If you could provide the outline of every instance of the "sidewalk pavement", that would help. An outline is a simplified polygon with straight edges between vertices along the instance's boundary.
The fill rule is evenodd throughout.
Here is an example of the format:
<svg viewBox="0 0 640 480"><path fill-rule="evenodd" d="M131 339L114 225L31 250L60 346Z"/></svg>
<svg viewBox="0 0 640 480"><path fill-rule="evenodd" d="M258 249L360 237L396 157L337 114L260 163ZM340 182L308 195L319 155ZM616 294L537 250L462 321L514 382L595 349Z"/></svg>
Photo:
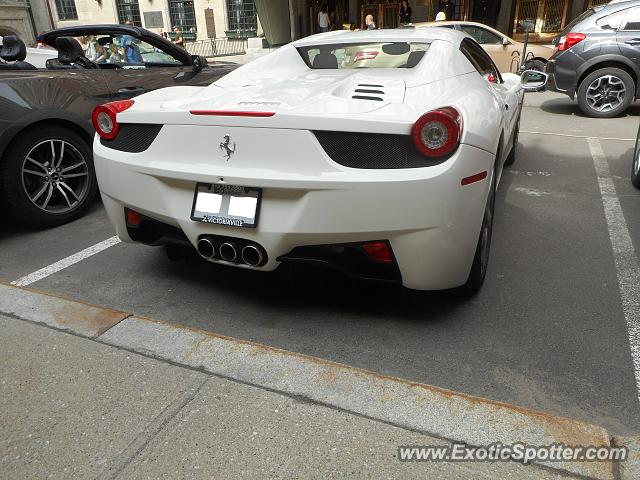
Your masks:
<svg viewBox="0 0 640 480"><path fill-rule="evenodd" d="M548 479L563 478L637 478L637 461L624 466L601 463L582 463L578 465L524 465L514 462L453 463L401 462L397 457L399 445L442 445L471 436L493 435L494 441L508 441L500 428L509 427L518 439L538 446L544 435L554 435L570 445L609 441L604 429L390 378L293 353L165 324L1 284L0 287L0 477L4 479L23 478L141 478L445 478L470 479L485 478ZM470 403L466 411L458 413L462 399ZM448 398L446 405L440 409L438 395ZM377 411L378 400L387 407ZM485 409L491 409L493 417L486 417ZM422 417L432 425L419 425ZM435 408L439 424L432 417Z"/></svg>

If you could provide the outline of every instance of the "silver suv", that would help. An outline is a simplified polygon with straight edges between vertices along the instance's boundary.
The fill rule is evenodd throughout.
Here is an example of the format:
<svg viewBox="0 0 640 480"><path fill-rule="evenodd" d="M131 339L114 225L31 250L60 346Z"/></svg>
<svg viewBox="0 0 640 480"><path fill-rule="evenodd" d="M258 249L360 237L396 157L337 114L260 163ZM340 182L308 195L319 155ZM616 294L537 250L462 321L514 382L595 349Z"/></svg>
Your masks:
<svg viewBox="0 0 640 480"><path fill-rule="evenodd" d="M576 98L581 109L588 116L601 118L617 116L623 113L635 98L640 96L638 89L640 74L640 0L612 1L608 5L589 9L572 22L554 39L555 51L547 64L546 71L548 76L547 89L568 94L572 99Z"/></svg>

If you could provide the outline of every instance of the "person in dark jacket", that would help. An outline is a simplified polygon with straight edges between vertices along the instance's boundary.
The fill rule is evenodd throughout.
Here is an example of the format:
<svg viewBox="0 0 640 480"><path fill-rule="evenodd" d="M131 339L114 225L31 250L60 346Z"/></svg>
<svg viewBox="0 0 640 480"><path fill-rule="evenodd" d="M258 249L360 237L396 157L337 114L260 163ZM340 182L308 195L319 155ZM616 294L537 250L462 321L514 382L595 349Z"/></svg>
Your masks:
<svg viewBox="0 0 640 480"><path fill-rule="evenodd" d="M399 23L402 24L410 24L411 22L412 11L410 6L408 4L407 0L403 0L400 7L399 14Z"/></svg>
<svg viewBox="0 0 640 480"><path fill-rule="evenodd" d="M438 11L444 13L445 15L445 20L456 20L454 19L455 11L455 7L452 1L448 0L440 0L440 3Z"/></svg>

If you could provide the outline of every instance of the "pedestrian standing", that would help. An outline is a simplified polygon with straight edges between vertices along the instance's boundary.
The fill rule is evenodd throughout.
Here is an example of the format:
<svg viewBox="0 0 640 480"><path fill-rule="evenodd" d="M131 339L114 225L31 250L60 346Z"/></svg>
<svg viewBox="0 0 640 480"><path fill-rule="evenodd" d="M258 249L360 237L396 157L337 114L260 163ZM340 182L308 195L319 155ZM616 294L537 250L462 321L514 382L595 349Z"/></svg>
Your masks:
<svg viewBox="0 0 640 480"><path fill-rule="evenodd" d="M449 0L441 0L440 3L439 8L439 12L443 12L445 15L445 19L448 20L454 20L455 12L455 7L453 3Z"/></svg>
<svg viewBox="0 0 640 480"><path fill-rule="evenodd" d="M184 41L182 32L180 28L176 26L175 28L174 26L175 39L174 37L173 43L181 47L184 47Z"/></svg>
<svg viewBox="0 0 640 480"><path fill-rule="evenodd" d="M369 30L374 30L377 28L372 15L370 14L368 15L367 15L365 19L366 29Z"/></svg>
<svg viewBox="0 0 640 480"><path fill-rule="evenodd" d="M328 32L331 27L331 21L328 13L326 4L323 4L320 9L318 16L318 25L320 33Z"/></svg>
<svg viewBox="0 0 640 480"><path fill-rule="evenodd" d="M408 4L407 0L403 0L400 7L399 14L399 23L402 25L410 24L411 22L412 11L410 6Z"/></svg>

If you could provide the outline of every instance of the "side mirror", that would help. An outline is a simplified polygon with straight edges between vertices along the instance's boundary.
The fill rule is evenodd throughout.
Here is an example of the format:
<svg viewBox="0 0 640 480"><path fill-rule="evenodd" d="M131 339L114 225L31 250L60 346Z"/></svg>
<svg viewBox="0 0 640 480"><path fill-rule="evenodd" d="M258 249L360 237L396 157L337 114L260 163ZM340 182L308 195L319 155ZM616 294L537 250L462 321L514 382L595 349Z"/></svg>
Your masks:
<svg viewBox="0 0 640 480"><path fill-rule="evenodd" d="M540 92L545 90L548 76L544 73L536 70L525 70L521 75L521 82L523 87L525 91L536 92Z"/></svg>
<svg viewBox="0 0 640 480"><path fill-rule="evenodd" d="M502 44L503 46L507 46L511 44L511 43L507 37L503 37L502 40Z"/></svg>
<svg viewBox="0 0 640 480"><path fill-rule="evenodd" d="M201 71L204 67L208 65L206 58L203 57L198 55L192 55L192 65L194 73L197 73Z"/></svg>

